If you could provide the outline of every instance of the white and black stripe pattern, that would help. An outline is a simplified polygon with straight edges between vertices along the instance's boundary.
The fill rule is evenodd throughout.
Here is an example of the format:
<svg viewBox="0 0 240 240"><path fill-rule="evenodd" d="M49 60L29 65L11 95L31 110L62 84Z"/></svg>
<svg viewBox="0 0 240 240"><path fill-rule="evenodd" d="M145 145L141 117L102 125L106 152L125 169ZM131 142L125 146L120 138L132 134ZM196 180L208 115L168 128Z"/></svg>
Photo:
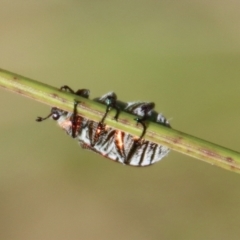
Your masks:
<svg viewBox="0 0 240 240"><path fill-rule="evenodd" d="M88 149L100 154L105 157L112 160L126 165L137 166L148 166L159 161L168 154L169 150L167 147L142 139L139 140L139 137L135 137L129 134L112 128L101 123L101 124L73 114L57 108L52 108L50 116L57 121L60 127L65 130L67 134L77 139L80 145L84 149ZM154 103L140 102L131 102L125 103L117 100L117 96L114 92L110 92L94 100L107 105L112 98L116 103L116 107L121 111L125 111L133 114L139 117L147 117L147 119L166 126L166 127L170 127L169 123L163 115L158 113L153 110L154 106ZM87 90L78 90L75 94L83 96L84 92L84 97L88 97L89 91ZM73 92L69 87L65 86L60 89L67 89ZM45 118L38 118L38 122L47 119Z"/></svg>
<svg viewBox="0 0 240 240"><path fill-rule="evenodd" d="M168 154L169 150L167 147L147 141L143 140L139 140L131 135L118 130L109 129L109 135L111 132L110 144L111 142L111 147L105 149L109 150L103 154L109 158L116 161L127 165L138 166L147 166L159 161ZM145 110L148 109L147 113L147 117L153 121L160 124L165 126L170 127L169 123L163 115L153 111L154 103L140 102L132 102L126 103L120 102L115 99L120 109L138 116L139 117L145 117ZM116 93L110 92L95 100L106 104L108 98L116 98ZM94 149L99 153L103 152L103 148L101 148L103 144L100 140Z"/></svg>

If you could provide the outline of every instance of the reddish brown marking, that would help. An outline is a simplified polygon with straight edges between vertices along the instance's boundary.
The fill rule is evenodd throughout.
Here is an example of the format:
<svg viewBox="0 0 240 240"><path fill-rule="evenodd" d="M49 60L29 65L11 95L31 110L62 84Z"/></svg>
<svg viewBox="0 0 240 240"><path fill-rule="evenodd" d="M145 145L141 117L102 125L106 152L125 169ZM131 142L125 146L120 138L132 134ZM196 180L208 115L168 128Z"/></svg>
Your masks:
<svg viewBox="0 0 240 240"><path fill-rule="evenodd" d="M231 169L236 170L240 170L240 168L237 166L231 165Z"/></svg>
<svg viewBox="0 0 240 240"><path fill-rule="evenodd" d="M227 162L234 163L234 161L231 157L227 157L226 160Z"/></svg>
<svg viewBox="0 0 240 240"><path fill-rule="evenodd" d="M122 119L121 122L122 124L129 125L129 121L124 119Z"/></svg>
<svg viewBox="0 0 240 240"><path fill-rule="evenodd" d="M180 144L182 139L184 138L181 137L176 138L172 139L172 142L175 144Z"/></svg>
<svg viewBox="0 0 240 240"><path fill-rule="evenodd" d="M24 92L22 90L18 89L15 91L19 94L24 94Z"/></svg>
<svg viewBox="0 0 240 240"><path fill-rule="evenodd" d="M54 98L58 98L58 95L54 93L49 95Z"/></svg>
<svg viewBox="0 0 240 240"><path fill-rule="evenodd" d="M216 155L219 159L219 155L209 150L205 149L200 149L200 151L209 156L215 156L216 158Z"/></svg>
<svg viewBox="0 0 240 240"><path fill-rule="evenodd" d="M19 80L17 76L13 76L14 81L15 80Z"/></svg>
<svg viewBox="0 0 240 240"><path fill-rule="evenodd" d="M204 149L201 150L200 148L201 152L202 152L207 155L213 157L224 160L230 163L234 163L235 162L231 157L227 157L225 158L221 156L218 154L217 154L214 152Z"/></svg>

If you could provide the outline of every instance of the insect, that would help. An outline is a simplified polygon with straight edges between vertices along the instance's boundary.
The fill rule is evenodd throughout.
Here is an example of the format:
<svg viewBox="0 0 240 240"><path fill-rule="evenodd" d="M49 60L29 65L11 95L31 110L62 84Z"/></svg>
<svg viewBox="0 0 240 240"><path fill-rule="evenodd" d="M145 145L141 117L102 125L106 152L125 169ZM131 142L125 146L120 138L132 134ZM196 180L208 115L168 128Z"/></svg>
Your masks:
<svg viewBox="0 0 240 240"><path fill-rule="evenodd" d="M99 123L77 115L77 110L78 101L74 103L73 113L67 112L63 110L53 107L50 114L46 118L39 117L35 120L40 122L50 117L58 122L59 126L65 130L67 134L77 139L81 147L98 153L107 158L126 165L137 166L148 166L160 160L169 153L169 149L166 147L143 139L146 129L144 121L149 119L166 127L170 127L169 123L163 115L153 111L154 107L154 103L140 102L131 102L125 103L117 100L117 96L114 92L110 92L99 98L93 99L96 101L106 105L106 110L105 114ZM117 120L121 111L125 111L137 115L135 120L143 126L143 130L142 135L138 138L119 130L114 129L104 124L104 121L108 113L112 108L116 110L116 114L114 118ZM64 86L59 89L87 98L89 97L89 90L85 89L81 89L75 92L67 86Z"/></svg>

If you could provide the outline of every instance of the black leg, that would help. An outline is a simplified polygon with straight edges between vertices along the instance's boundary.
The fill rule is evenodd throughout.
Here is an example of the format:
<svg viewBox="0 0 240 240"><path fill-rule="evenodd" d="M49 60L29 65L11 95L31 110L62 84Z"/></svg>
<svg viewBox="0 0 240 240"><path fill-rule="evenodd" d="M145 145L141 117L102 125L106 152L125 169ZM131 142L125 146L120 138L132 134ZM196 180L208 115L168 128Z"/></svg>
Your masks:
<svg viewBox="0 0 240 240"><path fill-rule="evenodd" d="M114 117L115 120L118 121L118 119L120 112L120 108L116 105L113 107L116 111L116 113Z"/></svg>
<svg viewBox="0 0 240 240"><path fill-rule="evenodd" d="M74 138L76 137L79 126L79 116L77 114L77 106L79 103L78 101L74 100L74 104L73 113L71 120L72 126L72 137ZM87 98L89 97L89 90L87 89L80 89L75 92L75 91L68 86L66 85L65 85L60 88L61 91L67 91L74 94L82 97Z"/></svg>
<svg viewBox="0 0 240 240"><path fill-rule="evenodd" d="M116 114L115 114L114 118L117 122L120 113L120 109L117 105L116 103L116 99L114 97L110 96L108 98L107 96L106 105L107 103L106 111L101 121L100 120L100 124L103 124L105 119L106 118L108 113L112 108L116 110Z"/></svg>
<svg viewBox="0 0 240 240"><path fill-rule="evenodd" d="M51 117L55 120L58 120L61 115L66 112L55 107L54 106L51 110L51 113L46 117L38 117L37 116L36 121L40 122L45 120ZM64 91L69 92L76 95L86 98L88 98L89 94L89 90L87 89L80 89L75 92L69 86L65 85L60 88L60 91ZM78 104L75 100L74 105L74 112L72 118L73 118L72 122L73 128L72 136L75 137L77 132L79 116L78 118L77 113L77 104Z"/></svg>
<svg viewBox="0 0 240 240"><path fill-rule="evenodd" d="M66 85L63 86L59 89L62 91L67 91L74 94L81 96L85 98L88 98L89 96L89 92L91 92L87 89L80 89L75 92L75 91L68 86Z"/></svg>
<svg viewBox="0 0 240 240"><path fill-rule="evenodd" d="M146 120L146 117L142 117L144 118L134 118L136 119L133 119L137 121L137 125L140 123L142 125L143 129L142 133L139 139L137 140L138 142L141 141L145 134L146 133L146 129L147 129L146 125L144 121Z"/></svg>
<svg viewBox="0 0 240 240"><path fill-rule="evenodd" d="M78 118L79 120L77 113L77 106L79 103L78 101L74 100L74 106L72 118L71 123L72 121L72 137L75 138L76 136L76 135L78 128L78 124L79 126L78 122Z"/></svg>
<svg viewBox="0 0 240 240"><path fill-rule="evenodd" d="M36 121L39 122L43 121L49 118L50 117L54 118L52 119L54 120L58 120L62 112L58 109L55 107L54 106L51 110L51 112L48 116L44 117L37 117Z"/></svg>
<svg viewBox="0 0 240 240"><path fill-rule="evenodd" d="M142 115L142 117L138 117L133 120L136 120L137 122L137 126L140 123L142 125L143 129L142 133L140 137L137 141L139 143L142 139L144 136L146 132L147 127L145 123L145 119L146 121L149 117L149 114L153 109L155 105L153 102L149 102L151 103L147 103L142 106L143 117Z"/></svg>
<svg viewBox="0 0 240 240"><path fill-rule="evenodd" d="M45 120L52 116L52 113L51 113L46 117L37 117L36 120L38 122L44 121Z"/></svg>
<svg viewBox="0 0 240 240"><path fill-rule="evenodd" d="M63 91L69 91L71 93L75 93L74 90L72 90L69 86L65 85L61 87L60 90Z"/></svg>

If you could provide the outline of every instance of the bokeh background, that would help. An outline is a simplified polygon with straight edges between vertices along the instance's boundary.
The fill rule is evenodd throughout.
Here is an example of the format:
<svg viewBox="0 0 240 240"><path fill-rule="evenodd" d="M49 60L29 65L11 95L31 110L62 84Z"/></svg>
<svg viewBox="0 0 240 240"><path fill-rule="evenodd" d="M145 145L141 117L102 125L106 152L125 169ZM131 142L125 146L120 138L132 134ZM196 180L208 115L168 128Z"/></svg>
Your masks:
<svg viewBox="0 0 240 240"><path fill-rule="evenodd" d="M197 0L167 1L126 0L116 1L51 0L33 1L4 1L0 2L0 67L27 77L41 81L57 87L66 84L75 89L82 88L91 88L91 96L96 97L111 90L117 91L119 99L126 101L139 100L155 101L156 110L163 113L170 121L173 128L233 149L240 152L240 113L239 109L240 71L240 1ZM210 165L172 151L166 158L156 165L146 168L131 168L107 160L91 152L82 150L77 144L50 120L40 124L35 122L36 116L45 116L49 111L49 107L12 93L0 90L0 240L38 240L113 239L117 240L174 239L229 239L234 240L240 238L240 175Z"/></svg>

